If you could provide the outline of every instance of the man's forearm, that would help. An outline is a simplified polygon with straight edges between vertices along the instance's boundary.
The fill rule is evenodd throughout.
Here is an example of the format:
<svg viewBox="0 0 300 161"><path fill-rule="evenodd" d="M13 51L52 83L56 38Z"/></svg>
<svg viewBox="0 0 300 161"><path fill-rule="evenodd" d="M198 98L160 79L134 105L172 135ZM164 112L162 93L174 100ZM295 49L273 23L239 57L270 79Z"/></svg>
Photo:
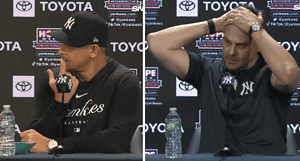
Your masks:
<svg viewBox="0 0 300 161"><path fill-rule="evenodd" d="M287 51L275 40L263 29L254 33L253 32L252 37L258 48L262 54L266 62L272 71L275 76L285 85L290 85L294 84L298 82L299 74L298 66L296 62L290 53Z"/></svg>
<svg viewBox="0 0 300 161"><path fill-rule="evenodd" d="M209 34L209 30L208 23L205 21L201 22L182 25L172 27L153 33L149 34L147 38L149 45L149 46L153 48L152 50L161 50L162 48L166 50L174 50L181 49L181 48L195 39L205 35Z"/></svg>

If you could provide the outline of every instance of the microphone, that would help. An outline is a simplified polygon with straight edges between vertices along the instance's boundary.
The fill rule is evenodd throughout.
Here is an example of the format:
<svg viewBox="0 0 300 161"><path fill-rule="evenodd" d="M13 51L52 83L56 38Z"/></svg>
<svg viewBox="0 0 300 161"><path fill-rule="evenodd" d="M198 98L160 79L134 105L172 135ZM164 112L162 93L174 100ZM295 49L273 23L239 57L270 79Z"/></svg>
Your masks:
<svg viewBox="0 0 300 161"><path fill-rule="evenodd" d="M56 82L56 86L58 90L59 93L70 93L71 89L72 89L72 85L73 85L71 80L70 76L69 76L65 74L64 74L60 76L59 76L57 81Z"/></svg>
<svg viewBox="0 0 300 161"><path fill-rule="evenodd" d="M234 85L235 77L236 76L233 76L229 75L231 76L226 75L228 76L223 76L221 81L221 85L222 89L228 93L230 93L232 90Z"/></svg>
<svg viewBox="0 0 300 161"><path fill-rule="evenodd" d="M214 156L226 157L229 156L241 156L241 154L239 152L229 148L228 139L227 131L228 129L229 110L229 95L233 88L234 88L235 76L229 75L225 75L224 77L223 75L221 82L221 86L224 91L228 93L227 106L226 118L225 137L225 141L224 146L223 148L218 150L218 151L214 153Z"/></svg>
<svg viewBox="0 0 300 161"><path fill-rule="evenodd" d="M56 86L59 93L62 93L62 101L64 107L64 93L70 93L73 84L71 80L71 77L65 74L64 74L60 76L59 75L56 82ZM63 150L64 148L62 144L62 139L63 123L60 126L60 137L58 141L58 146L52 149L47 153L49 154L53 154L57 156L64 153ZM62 115L62 119L63 121L63 117Z"/></svg>

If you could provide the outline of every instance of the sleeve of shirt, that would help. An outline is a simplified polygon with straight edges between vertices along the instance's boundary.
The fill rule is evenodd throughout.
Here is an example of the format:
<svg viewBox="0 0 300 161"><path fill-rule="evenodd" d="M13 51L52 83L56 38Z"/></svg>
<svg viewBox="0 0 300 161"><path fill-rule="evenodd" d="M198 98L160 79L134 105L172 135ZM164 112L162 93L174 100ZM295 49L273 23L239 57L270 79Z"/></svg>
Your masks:
<svg viewBox="0 0 300 161"><path fill-rule="evenodd" d="M208 57L202 56L198 53L194 53L189 51L186 52L188 53L190 62L189 67L188 73L184 79L184 81L188 82L189 83L198 89L200 89L201 88L202 78L204 72L209 66L209 65L213 59Z"/></svg>
<svg viewBox="0 0 300 161"><path fill-rule="evenodd" d="M69 104L65 104L65 106L61 103L58 102L53 99L54 98L54 94L52 90L48 84L48 74L46 71L43 75L38 88L37 90L36 99L36 105L34 115L33 114L32 120L29 124L28 129L33 129L40 133L46 137L51 138L57 138L59 134L60 126L62 123L62 119L70 105Z"/></svg>
<svg viewBox="0 0 300 161"><path fill-rule="evenodd" d="M276 97L276 101L278 101L278 103L283 110L287 113L288 113L288 107L289 107L291 102L291 98L294 92L287 94L281 92L274 88L271 83L271 78L272 72L270 68L268 70L268 78L270 78L268 86L269 86L270 92L275 99Z"/></svg>
<svg viewBox="0 0 300 161"><path fill-rule="evenodd" d="M109 112L108 121L108 125L106 129L87 135L74 138L74 137L63 138L62 141L64 148L65 153L91 152L106 153L123 153L130 152L130 143L135 130L139 123L138 110L140 106L140 92L139 81L136 75L132 73L126 73L122 78L117 84L115 88L114 93L112 100L112 107Z"/></svg>

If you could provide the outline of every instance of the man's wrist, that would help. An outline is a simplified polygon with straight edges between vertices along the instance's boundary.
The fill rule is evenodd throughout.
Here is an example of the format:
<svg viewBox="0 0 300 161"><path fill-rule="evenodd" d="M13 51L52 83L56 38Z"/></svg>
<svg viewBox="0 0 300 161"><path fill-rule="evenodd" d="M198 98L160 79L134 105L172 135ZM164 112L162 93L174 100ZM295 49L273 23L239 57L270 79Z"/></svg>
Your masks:
<svg viewBox="0 0 300 161"><path fill-rule="evenodd" d="M253 39L257 38L261 38L259 37L263 36L263 32L265 32L265 29L263 28L258 31L254 32L253 33L252 31L251 36Z"/></svg>
<svg viewBox="0 0 300 161"><path fill-rule="evenodd" d="M58 146L58 142L57 141L53 139L49 139L48 143L47 144L48 150L50 150Z"/></svg>
<svg viewBox="0 0 300 161"><path fill-rule="evenodd" d="M222 23L220 18L214 18L211 20L213 20L215 27L216 32L222 32Z"/></svg>

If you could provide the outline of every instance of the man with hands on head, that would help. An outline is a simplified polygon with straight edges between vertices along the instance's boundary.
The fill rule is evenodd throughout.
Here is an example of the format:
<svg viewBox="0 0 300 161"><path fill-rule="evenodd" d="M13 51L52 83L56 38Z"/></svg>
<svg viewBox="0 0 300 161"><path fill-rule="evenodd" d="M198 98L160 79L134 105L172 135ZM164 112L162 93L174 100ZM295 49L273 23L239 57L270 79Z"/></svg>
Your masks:
<svg viewBox="0 0 300 161"><path fill-rule="evenodd" d="M291 54L287 51L275 40L269 35L262 25L264 21L261 12L247 6L241 6L226 13L220 17L211 20L171 27L148 35L147 40L150 50L153 55L163 66L177 77L190 83L198 90L201 101L202 117L201 121L202 125L200 151L204 153L213 153L220 149L224 146L225 138L225 133L227 102L228 94L229 96L229 114L227 134L229 147L243 154L251 154L284 155L286 151L286 141L288 110L292 93L295 91L299 80L299 73L298 66ZM223 55L222 59L209 58L201 55L184 50L183 47L195 39L216 32L224 32L223 45ZM223 91L220 85L222 77L228 75L235 75L234 90L229 94Z"/></svg>
<svg viewBox="0 0 300 161"><path fill-rule="evenodd" d="M45 72L37 91L36 106L34 115L28 129L20 134L22 142L37 143L30 152L47 152L53 148L57 147L60 136L60 125L63 125L62 140L62 144L64 148L62 153L96 152L101 153L130 153L130 143L134 132L139 122L138 114L140 103L140 92L139 81L136 75L127 68L110 57L106 56L105 49L108 39L108 31L107 26L103 19L95 13L87 12L75 12L67 21L61 30L56 31L48 34L54 37L62 43L62 45L58 52L61 57L61 66ZM65 74L70 76L73 86L70 93L64 93L64 100L62 103L62 93L59 93L56 86L57 77Z"/></svg>

